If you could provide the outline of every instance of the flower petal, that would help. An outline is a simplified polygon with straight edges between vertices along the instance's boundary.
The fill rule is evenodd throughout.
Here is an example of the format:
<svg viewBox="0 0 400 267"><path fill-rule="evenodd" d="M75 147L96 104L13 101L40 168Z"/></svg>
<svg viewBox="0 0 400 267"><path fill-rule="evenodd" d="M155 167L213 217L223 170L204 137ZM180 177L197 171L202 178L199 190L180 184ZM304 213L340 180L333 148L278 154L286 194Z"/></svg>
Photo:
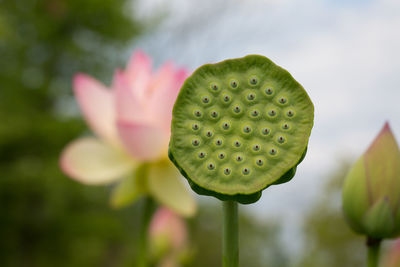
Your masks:
<svg viewBox="0 0 400 267"><path fill-rule="evenodd" d="M136 97L139 101L143 101L146 99L146 95L149 85L151 78L152 68L152 64L151 60L144 52L140 50L136 50L131 57L127 65L124 75L129 85Z"/></svg>
<svg viewBox="0 0 400 267"><path fill-rule="evenodd" d="M159 159L163 157L167 157L168 141L169 134L164 130L158 127L151 125L134 123L118 122L117 124L120 137L125 147L130 154L135 158L144 161L153 161Z"/></svg>
<svg viewBox="0 0 400 267"><path fill-rule="evenodd" d="M62 153L60 160L60 166L64 173L76 180L85 184L106 184L114 181L133 170L136 165L129 156L109 145L93 137L87 137L75 140L66 147Z"/></svg>
<svg viewBox="0 0 400 267"><path fill-rule="evenodd" d="M165 160L152 164L149 169L148 183L150 194L162 204L181 215L189 217L194 215L197 208L196 203L192 195L183 183L182 178L178 171L171 162Z"/></svg>
<svg viewBox="0 0 400 267"><path fill-rule="evenodd" d="M73 85L75 96L86 121L92 130L94 132L100 137L115 145L119 144L115 124L115 115L113 97L112 92L109 90L102 84L90 76L83 74L78 74L74 76Z"/></svg>
<svg viewBox="0 0 400 267"><path fill-rule="evenodd" d="M154 78L151 85L152 91L152 97L150 101L150 109L159 123L162 124L165 129L169 132L172 116L172 109L177 96L182 85L184 81L188 76L188 72L184 69L176 71L171 63L165 63L158 73Z"/></svg>
<svg viewBox="0 0 400 267"><path fill-rule="evenodd" d="M120 120L130 122L143 122L149 119L145 110L145 104L138 97L132 89L129 84L126 76L119 70L117 70L114 76L113 85L112 85L115 95L115 100L116 112L117 120Z"/></svg>

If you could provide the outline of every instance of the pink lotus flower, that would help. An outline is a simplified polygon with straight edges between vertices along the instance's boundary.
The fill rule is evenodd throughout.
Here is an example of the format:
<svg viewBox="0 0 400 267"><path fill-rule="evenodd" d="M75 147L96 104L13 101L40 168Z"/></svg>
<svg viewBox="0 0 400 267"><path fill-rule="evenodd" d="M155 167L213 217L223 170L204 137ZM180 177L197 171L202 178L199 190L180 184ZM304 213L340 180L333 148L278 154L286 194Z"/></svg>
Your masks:
<svg viewBox="0 0 400 267"><path fill-rule="evenodd" d="M180 176L167 158L167 153L172 109L175 99L182 84L188 75L186 69L176 69L171 62L164 64L156 73L152 73L152 64L150 58L141 51L137 51L132 56L125 70L117 70L110 89L90 76L83 74L77 74L74 78L73 84L75 96L86 121L97 137L82 137L69 144L62 153L60 161L61 168L69 177L86 184L107 184L123 179L113 190L111 202L114 206L122 206L130 203L142 195L149 194L163 204L183 215L192 215L195 211L196 206L192 196L182 182Z"/></svg>

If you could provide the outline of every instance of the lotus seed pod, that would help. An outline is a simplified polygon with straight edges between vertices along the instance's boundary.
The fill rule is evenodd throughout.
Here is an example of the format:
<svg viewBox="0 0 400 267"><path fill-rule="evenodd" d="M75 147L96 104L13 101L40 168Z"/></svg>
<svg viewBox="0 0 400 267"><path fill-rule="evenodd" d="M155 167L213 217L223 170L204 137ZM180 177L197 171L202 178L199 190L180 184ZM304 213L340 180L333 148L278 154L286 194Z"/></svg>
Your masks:
<svg viewBox="0 0 400 267"><path fill-rule="evenodd" d="M367 150L357 161L352 167L347 176L344 185L342 194L343 200L343 208L345 216L349 224L354 231L372 238L379 239L396 237L400 235L400 150L387 122L381 131Z"/></svg>
<svg viewBox="0 0 400 267"><path fill-rule="evenodd" d="M235 200L241 203L253 203L260 198L262 190L271 185L287 182L294 176L297 165L301 162L305 155L311 130L313 125L314 107L309 97L301 85L285 70L276 65L264 56L250 55L242 58L228 60L215 64L203 65L188 78L183 85L174 106L169 149L170 158L188 181L193 190L199 194L214 196L222 200Z"/></svg>

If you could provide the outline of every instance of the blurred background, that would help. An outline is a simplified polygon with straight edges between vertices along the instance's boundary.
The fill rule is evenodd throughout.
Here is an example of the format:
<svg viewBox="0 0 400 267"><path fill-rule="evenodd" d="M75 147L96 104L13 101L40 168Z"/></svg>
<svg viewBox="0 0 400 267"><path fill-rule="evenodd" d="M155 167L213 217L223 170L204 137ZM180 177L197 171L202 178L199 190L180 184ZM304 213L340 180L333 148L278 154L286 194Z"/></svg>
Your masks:
<svg viewBox="0 0 400 267"><path fill-rule="evenodd" d="M289 71L306 89L315 105L316 116L307 156L292 182L264 190L262 199L255 204L241 207L240 239L241 243L240 266L297 266L363 266L365 255L363 240L350 232L342 217L340 191L343 179L351 163L367 148L386 120L390 122L395 135L400 141L400 74L400 2L396 0L204 0L200 1L168 0L0 0L0 266L134 266L138 205L120 210L110 209L108 200L110 188L83 186L63 175L58 166L58 157L63 147L76 137L88 132L72 94L71 82L74 72L86 72L109 86L115 68L123 67L134 49L140 48L153 57L156 66L169 59L192 70L203 64L251 54L263 54ZM192 260L187 266L220 266L220 204L214 199L199 197L200 213L188 222L192 248Z"/></svg>

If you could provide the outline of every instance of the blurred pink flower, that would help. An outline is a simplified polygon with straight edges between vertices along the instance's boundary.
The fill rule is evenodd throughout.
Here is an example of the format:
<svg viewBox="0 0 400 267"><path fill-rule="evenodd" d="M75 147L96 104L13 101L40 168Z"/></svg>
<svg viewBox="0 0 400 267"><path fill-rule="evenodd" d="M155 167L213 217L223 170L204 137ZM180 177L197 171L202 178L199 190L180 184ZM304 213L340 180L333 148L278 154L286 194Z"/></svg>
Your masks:
<svg viewBox="0 0 400 267"><path fill-rule="evenodd" d="M188 239L186 226L184 220L172 211L164 207L162 207L157 210L152 219L149 230L151 248L155 258L160 262L159 266L178 266L180 256L188 250Z"/></svg>
<svg viewBox="0 0 400 267"><path fill-rule="evenodd" d="M400 239L397 239L394 244L390 247L389 251L385 254L385 258L384 256L383 261L382 267L399 267L400 265Z"/></svg>
<svg viewBox="0 0 400 267"><path fill-rule="evenodd" d="M110 89L95 79L85 74L78 74L74 77L73 86L76 99L87 123L97 137L82 137L69 144L62 153L60 161L61 169L70 177L86 184L107 184L125 178L115 189L112 198L112 204L116 206L122 206L144 194L150 194L163 204L184 215L192 215L195 210L195 203L191 195L183 184L179 175L167 158L167 153L170 130L172 108L176 97L183 82L188 75L187 70L175 68L172 62L165 63L157 72L153 74L151 59L141 51L136 51L129 61L125 70L117 70Z"/></svg>

